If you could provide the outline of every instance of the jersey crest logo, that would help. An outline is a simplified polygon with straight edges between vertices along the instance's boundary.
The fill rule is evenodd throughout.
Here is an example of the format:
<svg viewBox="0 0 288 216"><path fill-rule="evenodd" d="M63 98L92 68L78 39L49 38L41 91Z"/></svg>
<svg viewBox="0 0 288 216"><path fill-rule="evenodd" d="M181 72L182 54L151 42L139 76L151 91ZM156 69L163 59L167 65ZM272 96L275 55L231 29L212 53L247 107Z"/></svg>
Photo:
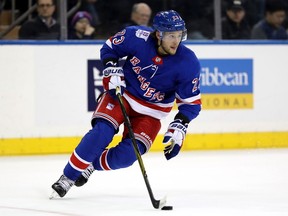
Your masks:
<svg viewBox="0 0 288 216"><path fill-rule="evenodd" d="M157 56L156 56L151 60L153 61L155 65L162 65L163 63L163 59L161 57Z"/></svg>
<svg viewBox="0 0 288 216"><path fill-rule="evenodd" d="M150 32L149 31L141 30L140 29L136 31L136 37L143 39L144 39L146 42L148 38L150 34Z"/></svg>
<svg viewBox="0 0 288 216"><path fill-rule="evenodd" d="M140 64L140 61L135 55L131 60L130 58L130 63L134 66L136 66L139 62Z"/></svg>
<svg viewBox="0 0 288 216"><path fill-rule="evenodd" d="M138 74L140 73L141 69L141 67L137 66L132 68L135 73Z"/></svg>

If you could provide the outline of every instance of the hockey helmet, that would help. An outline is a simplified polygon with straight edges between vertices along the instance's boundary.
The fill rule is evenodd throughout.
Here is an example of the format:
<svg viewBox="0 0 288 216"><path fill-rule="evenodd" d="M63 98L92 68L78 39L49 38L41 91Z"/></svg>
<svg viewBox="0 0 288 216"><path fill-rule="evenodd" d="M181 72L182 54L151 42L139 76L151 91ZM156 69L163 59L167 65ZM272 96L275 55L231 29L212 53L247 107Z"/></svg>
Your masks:
<svg viewBox="0 0 288 216"><path fill-rule="evenodd" d="M158 31L163 33L164 32L182 31L183 32L182 41L185 40L186 40L187 34L187 30L185 26L185 22L177 12L173 10L168 10L170 11L164 11L158 12L155 16L153 20L153 28Z"/></svg>

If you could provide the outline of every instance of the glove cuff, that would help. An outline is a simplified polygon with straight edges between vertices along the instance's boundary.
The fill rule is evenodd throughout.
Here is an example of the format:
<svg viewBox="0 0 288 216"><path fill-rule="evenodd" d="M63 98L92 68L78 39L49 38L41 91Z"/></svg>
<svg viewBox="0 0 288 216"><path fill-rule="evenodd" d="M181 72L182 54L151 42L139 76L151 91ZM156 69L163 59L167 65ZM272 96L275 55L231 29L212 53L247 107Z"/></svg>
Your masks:
<svg viewBox="0 0 288 216"><path fill-rule="evenodd" d="M118 77L123 76L124 76L122 67L108 67L104 69L103 72L103 76L105 77L120 76Z"/></svg>
<svg viewBox="0 0 288 216"><path fill-rule="evenodd" d="M108 58L104 60L103 61L104 68L111 67L118 67L119 64L117 59L113 58Z"/></svg>
<svg viewBox="0 0 288 216"><path fill-rule="evenodd" d="M182 113L178 112L174 118L174 120L179 120L183 125L187 125L188 127L189 122L190 122L188 118L184 115Z"/></svg>
<svg viewBox="0 0 288 216"><path fill-rule="evenodd" d="M185 125L180 122L177 122L177 120L173 121L175 122L170 123L169 127L168 128L168 132L171 131L176 131L174 130L181 132L183 136L183 138L184 138L187 131L187 124L185 124Z"/></svg>

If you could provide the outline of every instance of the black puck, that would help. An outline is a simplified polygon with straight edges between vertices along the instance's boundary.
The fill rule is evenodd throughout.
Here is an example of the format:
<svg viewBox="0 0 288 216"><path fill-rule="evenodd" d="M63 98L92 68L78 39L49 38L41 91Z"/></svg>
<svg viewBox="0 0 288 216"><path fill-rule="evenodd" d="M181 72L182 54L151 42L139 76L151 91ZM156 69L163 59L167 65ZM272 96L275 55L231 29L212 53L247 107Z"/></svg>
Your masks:
<svg viewBox="0 0 288 216"><path fill-rule="evenodd" d="M165 206L160 209L162 210L173 210L173 206Z"/></svg>

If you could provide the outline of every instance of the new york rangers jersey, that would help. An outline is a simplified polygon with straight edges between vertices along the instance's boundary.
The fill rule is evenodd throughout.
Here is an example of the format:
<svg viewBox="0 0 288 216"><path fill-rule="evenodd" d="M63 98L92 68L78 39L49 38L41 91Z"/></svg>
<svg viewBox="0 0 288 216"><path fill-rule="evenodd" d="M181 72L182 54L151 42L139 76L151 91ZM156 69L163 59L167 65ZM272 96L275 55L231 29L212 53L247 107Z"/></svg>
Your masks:
<svg viewBox="0 0 288 216"><path fill-rule="evenodd" d="M201 98L199 86L200 64L194 52L181 43L180 44L175 55L168 55L162 56L157 53L157 40L152 36L152 32L150 28L142 26L131 26L118 33L106 41L101 50L101 59L104 63L108 59L120 59L126 57L126 60L123 66L123 72L125 77L126 89L123 95L133 109L138 112L144 114L160 119L167 116L172 109L175 99L180 113L184 115L190 121L198 115L201 109Z"/></svg>

